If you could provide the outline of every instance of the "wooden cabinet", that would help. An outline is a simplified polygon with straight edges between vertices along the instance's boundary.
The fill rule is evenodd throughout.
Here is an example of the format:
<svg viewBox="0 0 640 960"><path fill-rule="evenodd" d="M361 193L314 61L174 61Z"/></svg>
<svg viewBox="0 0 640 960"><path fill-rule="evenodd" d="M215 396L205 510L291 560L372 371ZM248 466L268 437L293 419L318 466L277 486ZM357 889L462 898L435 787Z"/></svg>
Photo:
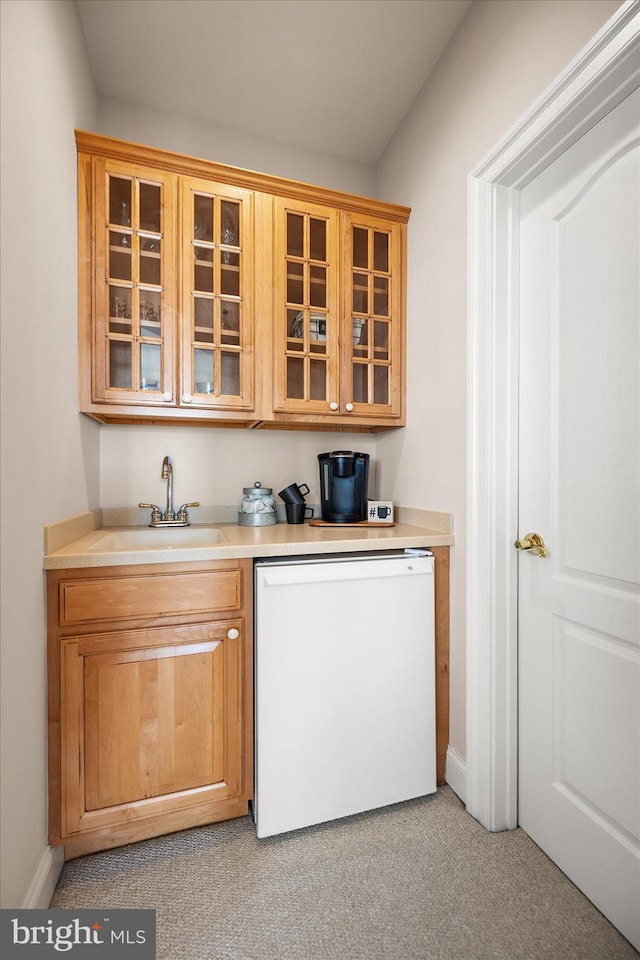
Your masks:
<svg viewBox="0 0 640 960"><path fill-rule="evenodd" d="M341 409L351 412L354 418L368 418L390 424L402 414L404 327L404 235L401 226L379 218L342 214L344 296Z"/></svg>
<svg viewBox="0 0 640 960"><path fill-rule="evenodd" d="M303 421L339 425L359 424L392 425L402 417L402 374L404 361L403 284L402 272L404 233L399 224L365 215L358 216L326 207L279 198L275 204L275 366L274 417L277 422Z"/></svg>
<svg viewBox="0 0 640 960"><path fill-rule="evenodd" d="M222 421L254 416L255 410L253 309L253 193L229 185L186 177L139 162L122 161L80 153L80 399L82 411L114 420L153 416L168 419L201 418L214 415Z"/></svg>
<svg viewBox="0 0 640 960"><path fill-rule="evenodd" d="M290 414L297 419L302 416L325 417L339 410L339 288L340 284L339 211L323 206L278 197L275 202L274 357L275 380L272 402L275 416Z"/></svg>
<svg viewBox="0 0 640 960"><path fill-rule="evenodd" d="M68 858L189 827L246 814L252 791L252 628L251 561L228 561L205 563L165 564L136 567L53 571L48 573L50 843L64 846Z"/></svg>
<svg viewBox="0 0 640 960"><path fill-rule="evenodd" d="M129 403L134 396L136 404L147 405L174 397L175 390L173 359L175 352L175 320L177 309L177 278L175 268L175 242L176 176L152 168L106 161L101 158L94 163L95 211L93 236L95 266L93 348L95 400L114 405Z"/></svg>
<svg viewBox="0 0 640 960"><path fill-rule="evenodd" d="M253 244L253 195L248 191L204 180L182 178L180 239L182 243L181 275L181 355L178 406L191 409L198 407L222 413L255 413L254 367Z"/></svg>
<svg viewBox="0 0 640 960"><path fill-rule="evenodd" d="M407 208L93 135L77 132L79 167L79 224L80 410L103 422L178 422L236 426L369 431L404 425L405 308Z"/></svg>

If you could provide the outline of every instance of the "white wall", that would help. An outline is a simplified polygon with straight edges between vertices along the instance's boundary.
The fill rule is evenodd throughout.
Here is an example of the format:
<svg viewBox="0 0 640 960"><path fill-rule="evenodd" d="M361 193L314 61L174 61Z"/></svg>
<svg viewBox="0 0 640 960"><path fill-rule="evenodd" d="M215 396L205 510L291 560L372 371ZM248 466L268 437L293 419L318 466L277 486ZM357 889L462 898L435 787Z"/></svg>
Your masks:
<svg viewBox="0 0 640 960"><path fill-rule="evenodd" d="M1 285L2 359L2 558L1 723L2 745L1 791L2 908L23 906L35 875L47 869L46 674L46 648L42 536L44 524L98 506L98 429L77 413L77 311L76 172L74 126L91 126L95 116L95 98L75 5L69 0L2 0L1 13L2 280Z"/></svg>
<svg viewBox="0 0 640 960"><path fill-rule="evenodd" d="M140 501L165 504L167 483L160 478L163 456L170 455L174 463L174 502L199 501L202 506L238 506L243 495L242 490L257 481L277 492L292 482L307 483L310 488L308 503L319 503L319 474L317 453L338 449L352 449L370 454L372 461L371 497L376 493L375 440L369 435L224 429L144 426L113 426L102 429L101 435L101 507L137 506ZM197 511L191 511L192 520L198 520Z"/></svg>
<svg viewBox="0 0 640 960"><path fill-rule="evenodd" d="M475 0L379 163L377 193L413 207L408 236L408 322L409 328L408 427L379 439L376 452L385 474L394 469L393 499L405 505L450 512L454 514L456 545L452 552L451 640L451 746L463 758L466 750L465 619L466 412L467 175L619 7L619 0Z"/></svg>
<svg viewBox="0 0 640 960"><path fill-rule="evenodd" d="M114 137L261 172L367 196L375 196L375 168L370 165L278 142L278 131L274 128L274 139L267 138L169 113L114 98L102 97L99 102L98 125L95 132ZM286 102L281 109L286 110Z"/></svg>

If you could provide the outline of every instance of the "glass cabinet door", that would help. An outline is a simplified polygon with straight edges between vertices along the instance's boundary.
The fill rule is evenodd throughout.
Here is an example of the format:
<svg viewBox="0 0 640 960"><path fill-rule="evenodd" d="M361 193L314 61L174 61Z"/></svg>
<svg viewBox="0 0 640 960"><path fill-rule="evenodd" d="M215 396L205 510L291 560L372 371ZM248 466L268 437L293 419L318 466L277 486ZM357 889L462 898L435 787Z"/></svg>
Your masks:
<svg viewBox="0 0 640 960"><path fill-rule="evenodd" d="M172 175L145 169L138 172L123 165L96 162L96 315L94 319L96 368L94 382L94 397L112 402L166 404L175 403L173 359L175 308L175 238L176 182Z"/></svg>
<svg viewBox="0 0 640 960"><path fill-rule="evenodd" d="M360 220L345 215L343 224L344 276L346 287L343 334L343 381L342 400L345 410L361 416L400 416L400 396L399 381L403 359L401 355L402 300L401 253L402 233L399 225L382 221Z"/></svg>
<svg viewBox="0 0 640 960"><path fill-rule="evenodd" d="M276 239L275 246L276 268L275 369L275 408L283 411L329 414L339 412L338 371L338 214L331 209L277 199L276 204Z"/></svg>
<svg viewBox="0 0 640 960"><path fill-rule="evenodd" d="M254 405L252 289L253 285L252 194L248 191L222 184L186 179L182 186L183 291L182 387L180 401L183 405L249 410Z"/></svg>

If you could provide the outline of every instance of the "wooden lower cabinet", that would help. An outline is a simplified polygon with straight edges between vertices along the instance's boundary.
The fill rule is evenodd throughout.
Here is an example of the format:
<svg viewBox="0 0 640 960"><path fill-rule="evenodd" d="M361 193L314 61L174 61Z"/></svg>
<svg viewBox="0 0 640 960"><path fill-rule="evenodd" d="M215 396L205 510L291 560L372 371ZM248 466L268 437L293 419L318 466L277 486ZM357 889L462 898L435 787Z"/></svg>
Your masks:
<svg viewBox="0 0 640 960"><path fill-rule="evenodd" d="M436 765L437 785L445 784L446 759L449 742L449 713L450 709L449 686L450 642L450 548L446 546L431 546L430 549L435 559L435 581L434 585L435 601L435 694L436 716Z"/></svg>
<svg viewBox="0 0 640 960"><path fill-rule="evenodd" d="M246 814L252 793L252 561L219 561L210 563L164 564L135 567L48 572L49 636L49 733L50 843L65 846L65 859L190 827ZM95 597L95 605L70 603L70 598Z"/></svg>

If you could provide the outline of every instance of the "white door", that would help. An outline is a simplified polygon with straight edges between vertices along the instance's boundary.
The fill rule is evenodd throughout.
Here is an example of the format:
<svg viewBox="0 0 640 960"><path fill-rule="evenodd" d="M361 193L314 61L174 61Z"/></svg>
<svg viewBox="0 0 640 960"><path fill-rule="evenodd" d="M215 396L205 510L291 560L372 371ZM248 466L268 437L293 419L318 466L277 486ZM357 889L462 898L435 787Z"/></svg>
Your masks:
<svg viewBox="0 0 640 960"><path fill-rule="evenodd" d="M522 827L633 944L640 948L640 686L639 682L640 482L640 146L640 96L637 90L522 191L520 249L521 264L519 538L535 532L543 537L549 556L519 552L519 820Z"/></svg>

